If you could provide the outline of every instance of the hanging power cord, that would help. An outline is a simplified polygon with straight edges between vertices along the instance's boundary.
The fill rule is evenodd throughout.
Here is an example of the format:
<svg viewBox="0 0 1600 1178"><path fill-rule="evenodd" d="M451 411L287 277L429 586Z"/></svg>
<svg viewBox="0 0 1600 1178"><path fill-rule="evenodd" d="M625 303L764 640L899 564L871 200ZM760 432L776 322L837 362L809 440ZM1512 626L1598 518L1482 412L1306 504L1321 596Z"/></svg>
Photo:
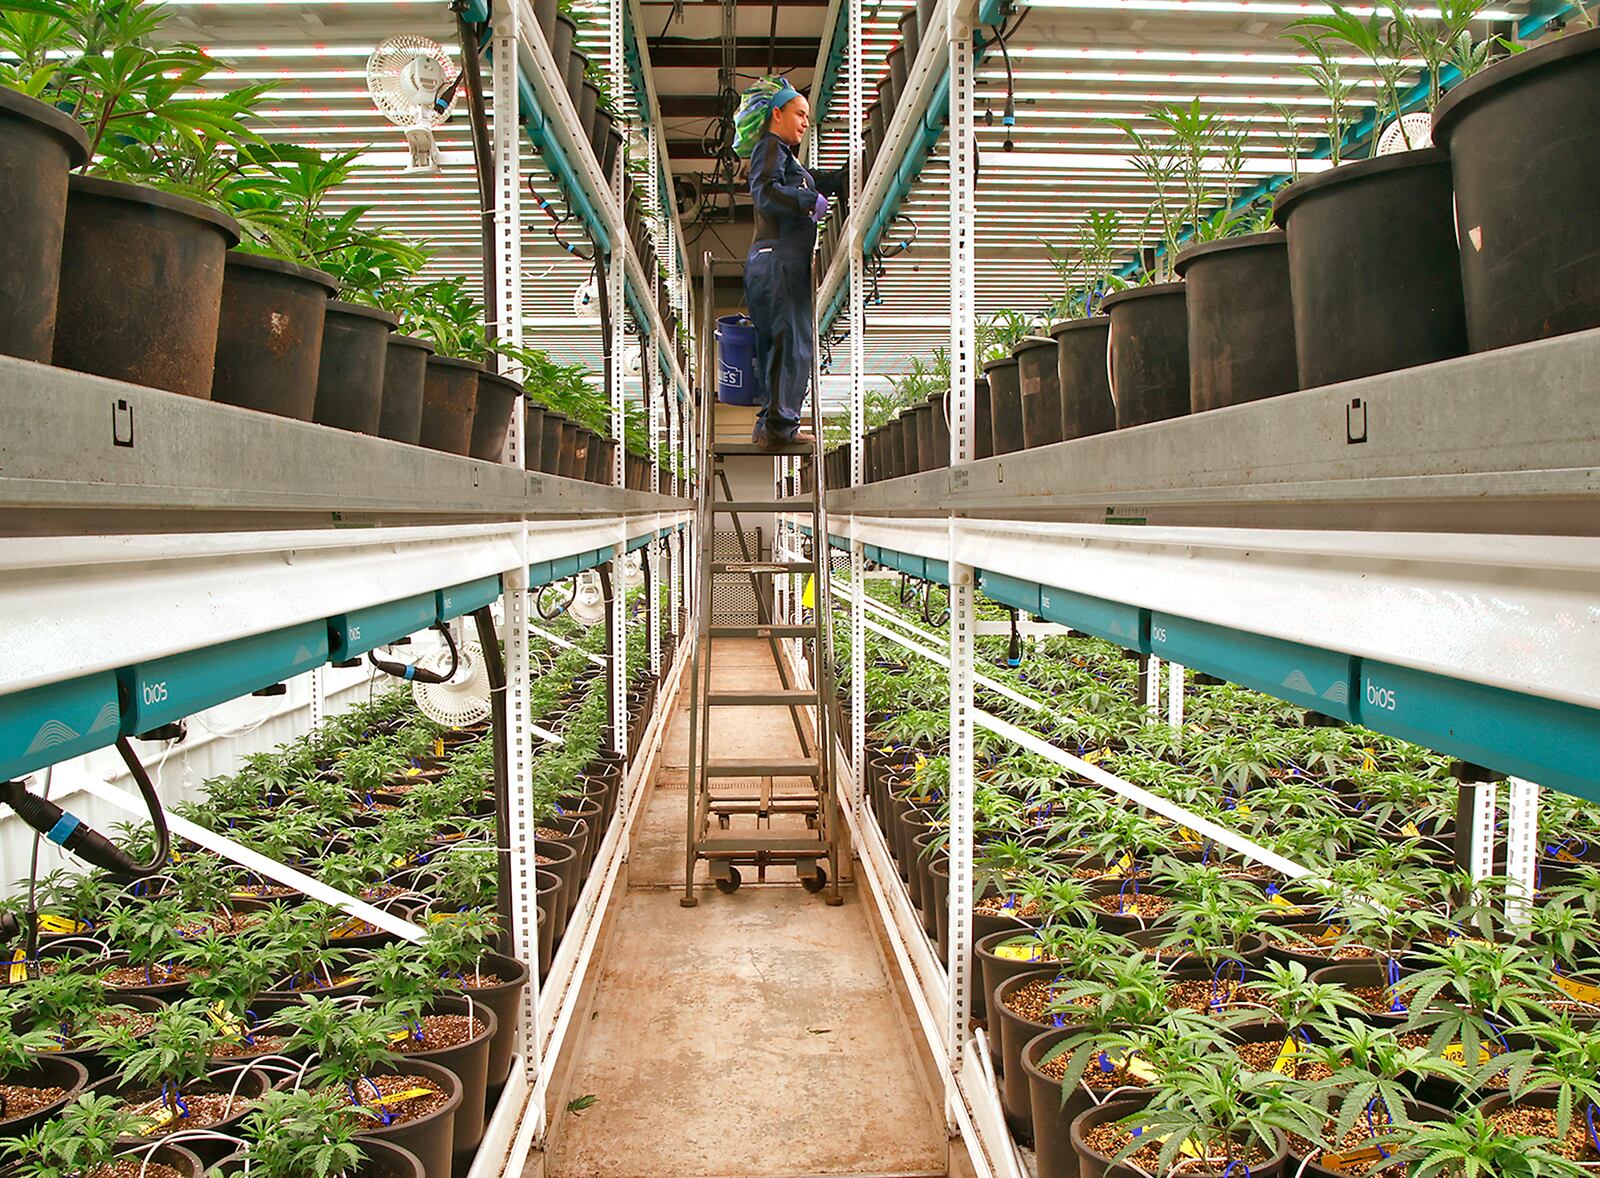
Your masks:
<svg viewBox="0 0 1600 1178"><path fill-rule="evenodd" d="M410 682L417 682L425 684L442 684L449 681L456 673L459 666L459 651L454 637L447 623L437 623L431 628L440 632L450 653L449 670L442 672L431 671L413 664L401 663L380 659L375 652L368 652L368 658L372 666L388 675Z"/></svg>
<svg viewBox="0 0 1600 1178"><path fill-rule="evenodd" d="M453 4L462 63L460 74L467 82L469 116L473 137L475 169L478 182L480 210L480 241L485 329L487 337L491 342L495 339L499 312L493 219L496 200L493 178L494 159L487 118L480 59L486 40L488 21L476 26L466 20L464 0L458 0Z"/></svg>
<svg viewBox="0 0 1600 1178"><path fill-rule="evenodd" d="M570 211L564 215L558 215L555 206L534 188L533 177L529 176L526 181L527 190L537 205L551 220L552 224L547 230L548 235L569 254L583 261L592 261L592 255L584 252L561 236L562 229L573 220L573 215ZM563 193L563 200L571 207Z"/></svg>
<svg viewBox="0 0 1600 1178"><path fill-rule="evenodd" d="M170 839L164 813L154 786L126 737L118 737L116 745L145 802L156 837L156 845L150 861L138 863L108 839L82 822L78 817L40 796L29 792L23 781L13 780L0 783L0 804L9 805L22 820L50 841L91 864L122 880L135 880L155 874L166 865L170 848ZM30 941L36 935L36 930L29 930Z"/></svg>

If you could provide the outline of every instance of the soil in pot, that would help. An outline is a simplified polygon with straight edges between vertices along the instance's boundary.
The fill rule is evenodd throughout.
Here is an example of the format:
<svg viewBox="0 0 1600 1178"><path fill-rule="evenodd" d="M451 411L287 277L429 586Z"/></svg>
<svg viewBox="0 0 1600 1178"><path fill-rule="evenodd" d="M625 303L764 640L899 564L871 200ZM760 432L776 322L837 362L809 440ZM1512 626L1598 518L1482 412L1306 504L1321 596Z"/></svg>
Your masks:
<svg viewBox="0 0 1600 1178"><path fill-rule="evenodd" d="M467 455L470 449L481 365L476 362L434 355L427 358L418 442L423 446L450 454Z"/></svg>
<svg viewBox="0 0 1600 1178"><path fill-rule="evenodd" d="M397 317L375 308L335 300L327 303L313 420L321 424L365 434L378 434L385 401L386 367L391 351L388 338L398 323ZM425 370L425 352L416 363L417 376Z"/></svg>
<svg viewBox="0 0 1600 1178"><path fill-rule="evenodd" d="M1459 255L1453 231L1453 198L1449 159L1443 150L1431 147L1343 165L1289 185L1278 194L1273 217L1287 232L1299 384L1307 389L1437 361L1462 354L1467 347Z"/></svg>
<svg viewBox="0 0 1600 1178"><path fill-rule="evenodd" d="M1061 410L1061 438L1066 441L1116 429L1116 409L1111 397L1107 361L1108 337L1111 321L1106 315L1091 318L1061 321L1051 325L1050 334L1056 341Z"/></svg>
<svg viewBox="0 0 1600 1178"><path fill-rule="evenodd" d="M1600 1166L1600 1153L1590 1135L1588 1116L1592 1115L1600 1124L1600 1110L1585 1104L1581 1097L1575 1100L1568 1130L1565 1135L1558 1135L1557 1109L1558 1095L1554 1089L1537 1089L1526 1093L1513 1103L1504 1093L1491 1096L1482 1104L1486 1119L1497 1128L1509 1134L1550 1138L1552 1151L1587 1167Z"/></svg>
<svg viewBox="0 0 1600 1178"><path fill-rule="evenodd" d="M151 1141L170 1134L202 1129L224 1133L248 1115L254 1103L267 1089L269 1083L265 1072L247 1071L241 1076L229 1069L220 1069L204 1080L182 1088L180 1112L174 1117L160 1086L136 1088L110 1079L98 1087L101 1093L115 1097L125 1111L135 1117L136 1133L130 1140ZM214 1163L231 1150L227 1143L204 1139L186 1139L185 1146L207 1163Z"/></svg>
<svg viewBox="0 0 1600 1178"><path fill-rule="evenodd" d="M36 1056L27 1067L13 1069L0 1079L0 1138L23 1135L47 1119L77 1096L87 1084L89 1078L86 1069L75 1060L50 1056Z"/></svg>
<svg viewBox="0 0 1600 1178"><path fill-rule="evenodd" d="M505 1081L515 1048L516 1028L520 1013L520 995L529 977L527 964L513 958L498 954L489 954L480 960L476 969L464 972L457 981L476 1003L493 1009L496 1021L489 1048L487 1074L491 1088Z"/></svg>
<svg viewBox="0 0 1600 1178"><path fill-rule="evenodd" d="M53 358L55 365L205 399L211 397L227 251L240 239L237 222L206 205L146 188L75 174L69 181Z"/></svg>
<svg viewBox="0 0 1600 1178"><path fill-rule="evenodd" d="M388 335L383 372L382 397L377 432L379 436L410 444L418 444L421 430L423 399L428 359L433 353L433 346L425 340L401 335Z"/></svg>
<svg viewBox="0 0 1600 1178"><path fill-rule="evenodd" d="M1592 209L1596 179L1600 174L1600 29L1569 34L1506 58L1449 90L1435 113L1433 141L1448 151L1455 195L1467 336L1473 352L1600 326L1600 241L1583 209Z"/></svg>
<svg viewBox="0 0 1600 1178"><path fill-rule="evenodd" d="M1017 361L1023 420L1024 447L1030 448L1062 441L1062 388L1060 381L1057 344L1054 338L1030 336L1019 343L1012 354Z"/></svg>
<svg viewBox="0 0 1600 1178"><path fill-rule="evenodd" d="M1338 1165L1323 1165L1326 1146L1295 1135L1289 1135L1289 1159L1286 1172L1299 1178L1358 1178L1375 1173L1392 1174L1395 1169L1377 1170L1383 1159L1379 1156L1368 1156L1374 1131L1385 1132L1390 1122L1387 1110L1381 1101L1373 1106L1371 1129L1364 1116L1335 1143L1333 1151L1338 1156ZM1420 1101L1407 1101L1406 1112L1411 1121L1447 1121L1455 1119L1455 1113ZM1331 1135L1336 1125L1330 1121L1324 1131Z"/></svg>
<svg viewBox="0 0 1600 1178"><path fill-rule="evenodd" d="M1175 271L1185 280L1190 382L1190 411L1197 413L1294 391L1299 387L1286 236L1280 232L1268 232L1202 243L1181 251L1174 260Z"/></svg>
<svg viewBox="0 0 1600 1178"><path fill-rule="evenodd" d="M1188 324L1184 283L1170 282L1132 288L1109 295L1102 304L1111 318L1109 342L1110 383L1118 430L1186 415L1190 408L1190 380L1188 362Z"/></svg>
<svg viewBox="0 0 1600 1178"><path fill-rule="evenodd" d="M7 297L0 305L0 353L47 364L52 357L70 168L83 164L87 158L87 137L78 122L53 106L0 86L0 173L7 181L0 189L0 221L8 230L0 239L0 273L7 275Z"/></svg>
<svg viewBox="0 0 1600 1178"><path fill-rule="evenodd" d="M324 322L330 297L337 292L337 281L319 270L284 260L232 251L227 258L218 333L212 400L303 421L311 421L316 403Z"/></svg>
<svg viewBox="0 0 1600 1178"><path fill-rule="evenodd" d="M1159 1141L1128 1154L1127 1163L1112 1161L1131 1142L1134 1126L1118 1124L1144 1106L1140 1102L1119 1100L1100 1105L1081 1114L1072 1122L1070 1131L1073 1148L1080 1160L1080 1174L1111 1178L1127 1178L1161 1172L1156 1168L1162 1151ZM1252 1178L1274 1178L1283 1173L1288 1154L1287 1142L1281 1136L1269 1146L1256 1142L1239 1145L1234 1159L1245 1163L1228 1170L1228 1162L1219 1157L1212 1163L1192 1162L1182 1171L1191 1178L1219 1178L1226 1170L1232 1177L1247 1169Z"/></svg>
<svg viewBox="0 0 1600 1178"><path fill-rule="evenodd" d="M1001 455L1021 450L1024 445L1021 393L1017 359L1008 356L989 361L982 366L988 386L991 434L991 455Z"/></svg>
<svg viewBox="0 0 1600 1178"><path fill-rule="evenodd" d="M498 463L504 459L510 424L517 399L523 395L522 387L514 381L494 373L484 372L479 375L477 397L469 450L472 458ZM519 454L515 460L522 461Z"/></svg>

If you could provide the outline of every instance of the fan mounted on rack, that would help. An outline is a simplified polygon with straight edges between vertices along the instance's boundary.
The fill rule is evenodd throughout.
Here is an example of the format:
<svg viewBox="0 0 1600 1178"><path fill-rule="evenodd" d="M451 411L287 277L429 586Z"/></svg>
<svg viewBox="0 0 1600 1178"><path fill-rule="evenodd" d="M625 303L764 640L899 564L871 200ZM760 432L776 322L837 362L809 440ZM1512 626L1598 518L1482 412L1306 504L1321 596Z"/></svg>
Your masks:
<svg viewBox="0 0 1600 1178"><path fill-rule="evenodd" d="M1380 136L1376 154L1381 155L1393 154L1432 146L1432 120L1429 114L1417 111L1401 115L1387 126Z"/></svg>
<svg viewBox="0 0 1600 1178"><path fill-rule="evenodd" d="M434 130L448 120L454 106L460 72L438 43L421 35L403 34L385 39L370 55L367 65L368 90L376 106L390 121L404 130L410 151L410 165L404 170L409 174L439 172L442 160L434 139Z"/></svg>

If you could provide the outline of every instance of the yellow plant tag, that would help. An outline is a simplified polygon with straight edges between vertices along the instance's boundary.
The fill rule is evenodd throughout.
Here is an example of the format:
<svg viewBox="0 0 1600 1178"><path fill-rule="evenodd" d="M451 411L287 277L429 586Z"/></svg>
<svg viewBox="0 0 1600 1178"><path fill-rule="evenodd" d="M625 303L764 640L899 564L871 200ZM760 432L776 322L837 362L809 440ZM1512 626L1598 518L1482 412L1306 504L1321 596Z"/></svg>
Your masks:
<svg viewBox="0 0 1600 1178"><path fill-rule="evenodd" d="M221 1032L233 1038L243 1038L246 1028L242 1020L228 1011L222 1002L218 1001L211 1004L207 1012L209 1018L213 1025Z"/></svg>
<svg viewBox="0 0 1600 1178"><path fill-rule="evenodd" d="M442 737L436 737L434 744L434 757L443 757L445 752L445 745Z"/></svg>
<svg viewBox="0 0 1600 1178"><path fill-rule="evenodd" d="M1282 1045L1271 1070L1276 1073L1293 1076L1295 1068L1298 1046L1297 1042L1292 1035L1286 1037Z"/></svg>
<svg viewBox="0 0 1600 1178"><path fill-rule="evenodd" d="M1422 837L1422 833L1414 821L1408 821L1402 828L1402 834L1408 837L1414 838L1418 838Z"/></svg>
<svg viewBox="0 0 1600 1178"><path fill-rule="evenodd" d="M84 923L54 914L41 914L38 918L38 929L42 932L54 934L76 934L88 931L90 926Z"/></svg>
<svg viewBox="0 0 1600 1178"><path fill-rule="evenodd" d="M1465 1063L1465 1051L1463 1043L1457 1042L1446 1046L1443 1051L1443 1057L1457 1063ZM1486 1064L1491 1060L1492 1056L1488 1049L1480 1045L1478 1049L1478 1062L1479 1066Z"/></svg>
<svg viewBox="0 0 1600 1178"><path fill-rule="evenodd" d="M1148 1060L1136 1054L1132 1055L1120 1051L1102 1052L1114 1066L1123 1068L1129 1075L1146 1083L1157 1083L1161 1076Z"/></svg>
<svg viewBox="0 0 1600 1178"><path fill-rule="evenodd" d="M1268 904L1271 906L1292 911L1296 913L1300 913L1304 910L1287 900L1280 893L1273 893L1268 896Z"/></svg>
<svg viewBox="0 0 1600 1178"><path fill-rule="evenodd" d="M1339 926L1330 924L1325 929L1316 939L1316 943L1320 945L1333 945L1343 934L1344 930Z"/></svg>
<svg viewBox="0 0 1600 1178"><path fill-rule="evenodd" d="M1362 767L1363 771L1370 772L1376 770L1377 764L1375 756L1376 750L1370 747L1362 747L1363 761Z"/></svg>
<svg viewBox="0 0 1600 1178"><path fill-rule="evenodd" d="M358 917L351 917L329 929L327 936L331 938L342 938L360 935L367 927L366 922Z"/></svg>
<svg viewBox="0 0 1600 1178"><path fill-rule="evenodd" d="M13 983L27 981L26 951L19 947L14 953L8 973L8 980Z"/></svg>
<svg viewBox="0 0 1600 1178"><path fill-rule="evenodd" d="M408 766L402 776L411 777L421 776L422 770L416 766Z"/></svg>
<svg viewBox="0 0 1600 1178"><path fill-rule="evenodd" d="M1376 1146L1372 1146L1339 1153L1325 1150L1317 1160L1318 1164L1325 1168L1333 1170L1349 1170L1356 1165L1381 1160L1384 1155L1382 1150Z"/></svg>
<svg viewBox="0 0 1600 1178"><path fill-rule="evenodd" d="M1122 857L1101 873L1099 879L1118 879L1127 875L1133 867L1133 859L1131 853L1125 853Z"/></svg>
<svg viewBox="0 0 1600 1178"><path fill-rule="evenodd" d="M1016 945L1000 945L993 950L994 956L1005 960L1022 961L1036 961L1041 960L1037 946L1018 944Z"/></svg>
<svg viewBox="0 0 1600 1178"><path fill-rule="evenodd" d="M1250 805L1241 803L1235 807L1235 813L1236 813L1242 816L1248 816L1252 811Z"/></svg>
<svg viewBox="0 0 1600 1178"><path fill-rule="evenodd" d="M1104 757L1107 751L1103 748L1095 748L1084 753L1081 759L1090 764L1098 764Z"/></svg>
<svg viewBox="0 0 1600 1178"><path fill-rule="evenodd" d="M164 1108L158 1112L150 1116L139 1118L135 1123L137 1133L142 1136L148 1136L158 1129L164 1128L178 1118L176 1112L171 1109Z"/></svg>
<svg viewBox="0 0 1600 1178"><path fill-rule="evenodd" d="M456 919L462 914L453 912L434 912L429 914L428 918L430 923L437 923Z"/></svg>
<svg viewBox="0 0 1600 1178"><path fill-rule="evenodd" d="M381 1107L402 1103L412 1099L434 1095L434 1091L428 1088L416 1087L385 1095L370 1102Z"/></svg>
<svg viewBox="0 0 1600 1178"><path fill-rule="evenodd" d="M1600 986L1580 982L1565 976L1557 975L1553 978L1556 985L1570 996L1579 1001L1592 1004L1600 1005Z"/></svg>
<svg viewBox="0 0 1600 1178"><path fill-rule="evenodd" d="M1579 861L1575 854L1563 847L1556 852L1555 857L1558 861L1569 863L1575 863Z"/></svg>

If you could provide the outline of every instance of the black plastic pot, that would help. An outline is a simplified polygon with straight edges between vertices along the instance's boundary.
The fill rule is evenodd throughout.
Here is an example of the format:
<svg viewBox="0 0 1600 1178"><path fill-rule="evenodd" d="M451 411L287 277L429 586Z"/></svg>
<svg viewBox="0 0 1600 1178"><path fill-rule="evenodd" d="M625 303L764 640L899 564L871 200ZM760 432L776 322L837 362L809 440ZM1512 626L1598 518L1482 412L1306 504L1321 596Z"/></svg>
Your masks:
<svg viewBox="0 0 1600 1178"><path fill-rule="evenodd" d="M469 454L482 365L472 361L434 355L427 358L420 428L418 442L423 446L451 454L464 455Z"/></svg>
<svg viewBox="0 0 1600 1178"><path fill-rule="evenodd" d="M403 1057L408 1061L427 1061L448 1069L460 1081L461 1099L453 1112L452 1149L458 1171L464 1170L482 1137L486 1116L489 1046L497 1024L495 1012L485 1004L464 996L445 996L437 999L427 1010L426 1014L467 1015L470 1009L473 1018L481 1022L483 1029L463 1043L447 1047L408 1052Z"/></svg>
<svg viewBox="0 0 1600 1178"><path fill-rule="evenodd" d="M592 143L598 109L599 90L596 84L586 79L581 83L578 99L578 127L583 137Z"/></svg>
<svg viewBox="0 0 1600 1178"><path fill-rule="evenodd" d="M542 471L543 438L546 408L529 398L524 402L524 467L531 472Z"/></svg>
<svg viewBox="0 0 1600 1178"><path fill-rule="evenodd" d="M588 429L575 421L568 420L563 426L561 473L564 477L580 480L585 477L589 440L592 435Z"/></svg>
<svg viewBox="0 0 1600 1178"><path fill-rule="evenodd" d="M539 469L542 473L553 475L561 475L564 428L568 420L565 415L556 410L546 407L541 435Z"/></svg>
<svg viewBox="0 0 1600 1178"><path fill-rule="evenodd" d="M600 159L601 165L605 175L609 177L613 174L615 163L625 141L625 137L622 131L613 123L608 121Z"/></svg>
<svg viewBox="0 0 1600 1178"><path fill-rule="evenodd" d="M302 421L312 420L318 389L320 359L326 311L338 283L323 271L283 260L233 251L227 256L212 394L212 400Z"/></svg>
<svg viewBox="0 0 1600 1178"><path fill-rule="evenodd" d="M886 61L893 84L893 92L897 100L899 95L905 93L911 59L911 55L903 44L890 50Z"/></svg>
<svg viewBox="0 0 1600 1178"><path fill-rule="evenodd" d="M595 434L589 449L587 480L600 485L612 485L614 473L616 441Z"/></svg>
<svg viewBox="0 0 1600 1178"><path fill-rule="evenodd" d="M62 249L53 362L59 366L205 399L211 397L227 251L240 239L237 222L207 205L147 188L79 175L70 177Z"/></svg>
<svg viewBox="0 0 1600 1178"><path fill-rule="evenodd" d="M501 980L499 985L474 987L465 991L479 1004L493 1009L497 1022L489 1046L487 1068L488 1083L492 1089L506 1079L516 1047L516 1030L520 1015L522 990L527 984L529 972L526 964L514 958L498 954L488 954L481 960L482 973L498 976Z"/></svg>
<svg viewBox="0 0 1600 1178"><path fill-rule="evenodd" d="M1309 974L1310 981L1352 987L1382 987L1388 984L1384 965L1375 960L1332 964ZM1397 1028L1408 1020L1408 1013L1401 1011L1379 1012L1361 1008L1351 1012L1347 1017L1355 1017L1377 1027Z"/></svg>
<svg viewBox="0 0 1600 1178"><path fill-rule="evenodd" d="M567 91L575 110L579 108L582 98L587 62L586 56L574 46L568 57L565 70L565 79Z"/></svg>
<svg viewBox="0 0 1600 1178"><path fill-rule="evenodd" d="M47 364L52 358L70 169L87 161L87 137L78 122L49 104L0 86L0 172L7 180L0 188L0 223L7 227L0 239L0 272L7 276L7 296L0 305L0 353Z"/></svg>
<svg viewBox="0 0 1600 1178"><path fill-rule="evenodd" d="M1190 406L1187 327L1184 283L1170 282L1132 288L1109 295L1102 304L1111 317L1109 345L1111 394L1115 405L1118 430L1186 415Z"/></svg>
<svg viewBox="0 0 1600 1178"><path fill-rule="evenodd" d="M1188 345L1191 412L1197 413L1294 391L1299 388L1286 235L1280 232L1265 232L1197 244L1178 253L1173 265L1187 286Z"/></svg>
<svg viewBox="0 0 1600 1178"><path fill-rule="evenodd" d="M935 394L918 406L916 420L918 431L918 450L921 469L925 471L947 467L949 463L949 428L945 416L946 394Z"/></svg>
<svg viewBox="0 0 1600 1178"><path fill-rule="evenodd" d="M486 371L479 375L469 454L474 458L497 463L503 460L512 416L518 399L523 395L522 386L509 378Z"/></svg>
<svg viewBox="0 0 1600 1178"><path fill-rule="evenodd" d="M1068 440L1114 430L1116 426L1116 409L1110 393L1108 358L1110 319L1106 315L1059 322L1050 325L1050 334L1056 342L1061 409L1061 440Z"/></svg>
<svg viewBox="0 0 1600 1178"><path fill-rule="evenodd" d="M999 1036L1001 1047L1001 1098L1007 1124L1019 1139L1031 1145L1033 1139L1033 1126L1027 1076L1020 1063L1021 1049L1041 1032L1051 1029L1051 1022L1024 1019L1006 1005L1007 999L1022 988L1038 981L1051 981L1059 976L1058 968L1035 969L1015 974L999 983L990 998L988 1021L989 1034Z"/></svg>
<svg viewBox="0 0 1600 1178"><path fill-rule="evenodd" d="M426 1078L450 1094L444 1106L418 1119L374 1128L364 1135L408 1150L421 1164L425 1178L449 1178L452 1173L453 1135L456 1112L462 1101L462 1084L452 1071L436 1063L425 1059L403 1058L374 1070L373 1075L399 1075Z"/></svg>
<svg viewBox="0 0 1600 1178"><path fill-rule="evenodd" d="M1044 1032L1025 1043L1019 1059L1020 1068L1026 1074L1034 1135L1035 1162L1034 1178L1078 1178L1079 1160L1072 1143L1071 1130L1073 1120L1096 1105L1081 1084L1064 1096L1060 1082L1040 1070L1039 1062L1050 1049L1076 1032L1076 1028L1064 1028ZM1124 1089L1111 1099L1126 1102L1130 1108L1147 1102L1147 1098L1130 1089Z"/></svg>
<svg viewBox="0 0 1600 1178"><path fill-rule="evenodd" d="M398 320L394 315L374 308L335 300L327 303L313 421L369 435L378 433L385 403L386 369L391 350L389 340ZM415 367L418 377L425 371L425 352L412 348L419 355Z"/></svg>
<svg viewBox="0 0 1600 1178"><path fill-rule="evenodd" d="M422 1163L410 1150L378 1138L358 1137L355 1141L364 1159L352 1168L343 1172L340 1178L427 1178ZM244 1152L237 1152L221 1160L214 1169L228 1178L245 1175L247 1156ZM191 1175L185 1170L186 1178L201 1178L202 1170L196 1170ZM166 1160L158 1154L154 1160L160 1162ZM202 1164L196 1159L197 1167Z"/></svg>
<svg viewBox="0 0 1600 1178"><path fill-rule="evenodd" d="M901 16L898 22L898 28L901 36L904 60L908 63L915 62L920 48L920 23L917 10L913 7Z"/></svg>
<svg viewBox="0 0 1600 1178"><path fill-rule="evenodd" d="M52 1117L58 1111L77 1098L89 1082L88 1072L78 1061L59 1055L34 1055L27 1067L12 1070L3 1077L7 1085L42 1089L59 1088L65 1093L61 1098L26 1115L9 1118L0 1115L0 1139L21 1136Z"/></svg>
<svg viewBox="0 0 1600 1178"><path fill-rule="evenodd" d="M423 401L428 359L433 353L433 346L425 340L391 333L387 338L381 406L377 432L381 437L416 445L420 438Z"/></svg>
<svg viewBox="0 0 1600 1178"><path fill-rule="evenodd" d="M190 1090L196 1090L210 1094L236 1094L238 1099L232 1114L217 1124L203 1127L210 1133L229 1134L250 1114L256 1101L266 1093L272 1081L267 1073L259 1070L222 1065L212 1070L203 1082L190 1086ZM181 1144L207 1165L213 1165L233 1150L227 1141L209 1138L188 1138ZM115 1077L96 1084L94 1091L100 1095L129 1100L141 1092L147 1092L152 1099L160 1090L161 1085L128 1084ZM128 1145L149 1144L160 1138L130 1137L121 1139ZM182 1131L181 1123L171 1131L175 1134Z"/></svg>
<svg viewBox="0 0 1600 1178"><path fill-rule="evenodd" d="M1459 255L1452 227L1453 194L1449 158L1443 150L1431 147L1340 166L1296 182L1279 192L1273 217L1287 232L1300 388L1311 388L1433 362L1462 354L1467 346Z"/></svg>
<svg viewBox="0 0 1600 1178"><path fill-rule="evenodd" d="M535 21L554 50L558 12L557 0L534 0L532 10ZM557 65L561 65L561 58L557 56ZM567 45L570 49L570 40Z"/></svg>
<svg viewBox="0 0 1600 1178"><path fill-rule="evenodd" d="M920 471L920 458L917 426L913 409L905 409L897 419L897 435L899 451L899 470L904 475L914 475Z"/></svg>
<svg viewBox="0 0 1600 1178"><path fill-rule="evenodd" d="M975 419L973 435L974 442L973 461L992 457L994 452L992 405L989 380L984 375L975 379L972 403Z"/></svg>
<svg viewBox="0 0 1600 1178"><path fill-rule="evenodd" d="M1449 152L1455 197L1467 335L1472 351L1481 351L1600 326L1600 243L1590 218L1578 211L1593 208L1596 180L1600 173L1600 29L1569 34L1506 58L1447 92L1434 115L1433 141Z"/></svg>
<svg viewBox="0 0 1600 1178"><path fill-rule="evenodd" d="M1018 363L1014 357L1007 356L992 360L982 365L988 386L992 448L991 454L996 456L1022 450L1025 442Z"/></svg>
<svg viewBox="0 0 1600 1178"><path fill-rule="evenodd" d="M1022 409L1024 448L1031 448L1062 441L1062 408L1057 345L1054 338L1029 336L1022 341L1012 351L1016 360Z"/></svg>
<svg viewBox="0 0 1600 1178"><path fill-rule="evenodd" d="M605 169L603 161L607 142L612 128L612 117L605 109L597 108L590 131L590 143L595 155L597 162L601 162L602 169L608 177L610 171Z"/></svg>
<svg viewBox="0 0 1600 1178"><path fill-rule="evenodd" d="M1021 973L1035 972L1054 964L1046 961L1008 958L999 956L996 951L1005 941L1030 933L1030 929L1021 926L993 931L975 940L974 952L985 1010L993 1006L995 992L1002 983ZM1003 1073L1004 1065L998 1034L990 1034L989 1045L996 1075Z"/></svg>

